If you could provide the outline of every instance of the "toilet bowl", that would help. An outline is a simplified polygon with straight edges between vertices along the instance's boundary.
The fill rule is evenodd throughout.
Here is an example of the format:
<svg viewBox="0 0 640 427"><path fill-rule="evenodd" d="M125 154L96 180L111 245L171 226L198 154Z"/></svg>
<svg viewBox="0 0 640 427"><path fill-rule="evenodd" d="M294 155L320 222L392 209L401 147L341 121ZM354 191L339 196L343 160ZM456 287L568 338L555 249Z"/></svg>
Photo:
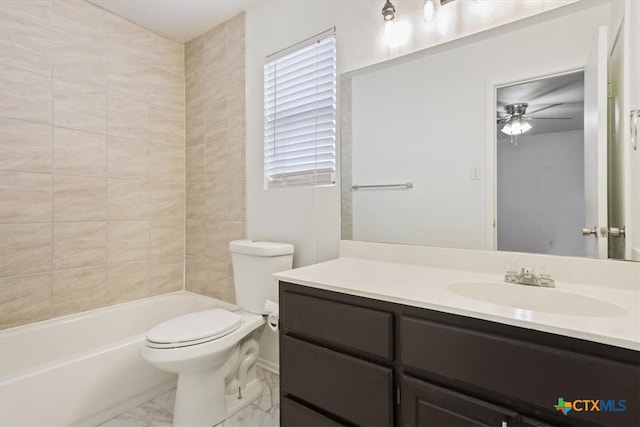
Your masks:
<svg viewBox="0 0 640 427"><path fill-rule="evenodd" d="M240 308L236 310L227 310L219 308L192 313L175 318L154 327L147 334L146 344L142 354L143 358L155 367L178 375L173 425L194 427L203 426L210 427L221 422L259 397L262 387L257 378L255 366L259 351L258 340L265 323L264 303L268 299L277 300L277 282L272 278L273 273L291 268L293 245L268 242L258 242L243 240L229 243L232 253L237 304Z"/></svg>

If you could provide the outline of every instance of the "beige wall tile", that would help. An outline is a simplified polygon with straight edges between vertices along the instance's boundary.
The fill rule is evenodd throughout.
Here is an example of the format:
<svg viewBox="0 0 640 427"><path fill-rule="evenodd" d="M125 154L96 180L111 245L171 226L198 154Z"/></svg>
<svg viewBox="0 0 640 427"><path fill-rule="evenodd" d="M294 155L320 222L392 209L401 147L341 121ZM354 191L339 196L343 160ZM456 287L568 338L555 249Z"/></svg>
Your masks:
<svg viewBox="0 0 640 427"><path fill-rule="evenodd" d="M0 278L0 294L3 296L0 299L0 329L2 329L47 319L51 316L51 300L50 296L51 288L51 274L47 273L38 275L8 278Z"/></svg>
<svg viewBox="0 0 640 427"><path fill-rule="evenodd" d="M229 242L236 240L245 238L245 222L219 221L209 221L204 228L204 238L206 243L205 256L210 259L222 262L232 263L231 253L229 249Z"/></svg>
<svg viewBox="0 0 640 427"><path fill-rule="evenodd" d="M106 163L106 136L92 133L63 128L53 127L54 138L54 173L61 174L105 177L107 172Z"/></svg>
<svg viewBox="0 0 640 427"><path fill-rule="evenodd" d="M185 231L185 221L181 219L179 220L157 220L151 221L150 228L150 258L180 258L184 253Z"/></svg>
<svg viewBox="0 0 640 427"><path fill-rule="evenodd" d="M132 23L111 13L107 13L105 20L106 24L108 47L110 49L118 51L139 61L150 60L151 38L152 33L148 30Z"/></svg>
<svg viewBox="0 0 640 427"><path fill-rule="evenodd" d="M207 206L206 183L201 181L186 184L186 218L189 220L205 220L207 217Z"/></svg>
<svg viewBox="0 0 640 427"><path fill-rule="evenodd" d="M244 136L233 138L229 138L227 149L229 154L228 163L230 169L244 169L246 166L246 140Z"/></svg>
<svg viewBox="0 0 640 427"><path fill-rule="evenodd" d="M0 117L13 118L45 123L51 123L52 119L52 100L51 79L46 76L26 71L13 67L0 64Z"/></svg>
<svg viewBox="0 0 640 427"><path fill-rule="evenodd" d="M204 148L205 154L204 166L205 170L205 178L208 182L212 181L215 177L226 174L230 166L228 163L229 155L226 141L218 141L213 143L205 144Z"/></svg>
<svg viewBox="0 0 640 427"><path fill-rule="evenodd" d="M53 33L53 75L56 80L66 81L71 83L76 82L87 83L104 87L106 84L106 68L105 39L103 35L97 36L88 34L81 37L56 30Z"/></svg>
<svg viewBox="0 0 640 427"><path fill-rule="evenodd" d="M52 248L52 224L0 224L0 277L23 275L47 272L51 270Z"/></svg>
<svg viewBox="0 0 640 427"><path fill-rule="evenodd" d="M204 103L209 92L207 84L210 82L206 79L207 75L205 68L198 68L200 69L190 70L185 77L185 103L188 109L191 109Z"/></svg>
<svg viewBox="0 0 640 427"><path fill-rule="evenodd" d="M233 96L229 98L228 111L228 126L229 138L233 139L236 138L245 138L245 121L246 99L244 94L237 96Z"/></svg>
<svg viewBox="0 0 640 427"><path fill-rule="evenodd" d="M54 126L63 127L90 132L105 134L106 130L106 99L105 88L76 82L72 83L54 80L53 87L53 114Z"/></svg>
<svg viewBox="0 0 640 427"><path fill-rule="evenodd" d="M53 0L53 28L57 30L66 32L69 34L80 37L85 37L89 35L97 37L100 36L105 36L105 11L83 0Z"/></svg>
<svg viewBox="0 0 640 427"><path fill-rule="evenodd" d="M4 0L0 4L0 20L5 28L13 24L23 24L43 26L51 26L52 3L48 0L42 1Z"/></svg>
<svg viewBox="0 0 640 427"><path fill-rule="evenodd" d="M228 99L223 99L212 102L206 102L204 116L205 124L205 143L210 144L224 144L228 137Z"/></svg>
<svg viewBox="0 0 640 427"><path fill-rule="evenodd" d="M155 104L173 106L184 106L184 99L185 95L184 80L182 76L168 72L162 69L155 67L151 67L149 77L150 101Z"/></svg>
<svg viewBox="0 0 640 427"><path fill-rule="evenodd" d="M184 45L157 34L151 33L151 65L169 72L183 76L184 76L184 64L185 60L184 51Z"/></svg>
<svg viewBox="0 0 640 427"><path fill-rule="evenodd" d="M51 175L20 172L12 172L6 171L0 173L0 222L10 223L49 222L52 220L52 179Z"/></svg>
<svg viewBox="0 0 640 427"><path fill-rule="evenodd" d="M177 219L184 218L185 214L185 186L184 182L153 182L151 190L151 217L155 219Z"/></svg>
<svg viewBox="0 0 640 427"><path fill-rule="evenodd" d="M6 119L0 119L0 170L15 170L29 172L51 172L52 158L52 143L51 126L33 123L20 120Z"/></svg>
<svg viewBox="0 0 640 427"><path fill-rule="evenodd" d="M28 23L24 23L17 21L10 14L0 13L0 61L4 64L28 70L40 74L51 76L52 60L51 49L52 43L50 24L38 25L35 19ZM2 5L5 8L9 5Z"/></svg>
<svg viewBox="0 0 640 427"><path fill-rule="evenodd" d="M192 256L187 256L185 260L186 263L185 268L185 290L204 295L207 287L207 269L208 259Z"/></svg>
<svg viewBox="0 0 640 427"><path fill-rule="evenodd" d="M199 106L187 107L185 119L186 123L185 142L187 146L199 145L205 143L205 129L204 112L205 110L203 102Z"/></svg>
<svg viewBox="0 0 640 427"><path fill-rule="evenodd" d="M106 219L106 179L102 178L93 178L70 176L54 175L54 193L53 200L54 222L69 221L101 221Z"/></svg>
<svg viewBox="0 0 640 427"><path fill-rule="evenodd" d="M150 186L148 181L136 180L108 179L108 220L135 220L148 219L150 212Z"/></svg>
<svg viewBox="0 0 640 427"><path fill-rule="evenodd" d="M149 261L133 262L108 265L107 276L107 294L108 304L114 304L133 300L149 296Z"/></svg>
<svg viewBox="0 0 640 427"><path fill-rule="evenodd" d="M229 263L199 258L195 258L187 257L187 290L232 303L235 303L235 293L233 284L232 267Z"/></svg>
<svg viewBox="0 0 640 427"><path fill-rule="evenodd" d="M150 261L150 295L156 295L183 290L184 263L182 258L176 259L155 259Z"/></svg>
<svg viewBox="0 0 640 427"><path fill-rule="evenodd" d="M150 112L149 104L115 95L109 94L107 101L107 131L108 135L128 138L146 142L149 136Z"/></svg>
<svg viewBox="0 0 640 427"><path fill-rule="evenodd" d="M117 93L123 96L145 102L149 101L149 80L150 78L149 61L144 59L139 61L112 49L107 49L107 80L108 88L110 93Z"/></svg>
<svg viewBox="0 0 640 427"><path fill-rule="evenodd" d="M150 142L153 144L158 143L162 143L178 145L183 147L185 138L185 115L184 108L180 107L167 107L156 105L150 105Z"/></svg>
<svg viewBox="0 0 640 427"><path fill-rule="evenodd" d="M185 48L185 74L187 75L190 73L194 72L198 69L203 65L204 57L204 38L201 36L186 43Z"/></svg>
<svg viewBox="0 0 640 427"><path fill-rule="evenodd" d="M225 23L217 26L206 33L202 36L204 39L204 66L207 67L214 62L225 58L227 54L228 34L228 25Z"/></svg>
<svg viewBox="0 0 640 427"><path fill-rule="evenodd" d="M227 209L228 202L227 197L229 194L226 177L223 175L214 175L210 176L207 176L205 191L205 205L204 207L207 221L223 221L228 220Z"/></svg>
<svg viewBox="0 0 640 427"><path fill-rule="evenodd" d="M204 256L206 246L205 231L206 220L188 220L186 223L186 248L185 252L187 256Z"/></svg>
<svg viewBox="0 0 640 427"><path fill-rule="evenodd" d="M230 240L229 237L228 224L224 221L208 221L205 226L204 232L205 240L205 251L204 255L209 259L224 262L230 262L228 245Z"/></svg>
<svg viewBox="0 0 640 427"><path fill-rule="evenodd" d="M53 227L53 266L54 270L100 265L106 263L107 243L106 231L107 227L105 222L73 222L71 223L55 223Z"/></svg>
<svg viewBox="0 0 640 427"><path fill-rule="evenodd" d="M160 181L172 181L185 182L185 152L184 147L170 144L153 144L151 147L151 173L152 179Z"/></svg>
<svg viewBox="0 0 640 427"><path fill-rule="evenodd" d="M108 137L108 176L115 178L124 178L145 180L149 178L149 163L150 159L149 146L147 142L136 140L113 137Z"/></svg>
<svg viewBox="0 0 640 427"><path fill-rule="evenodd" d="M108 250L107 257L109 263L114 263L138 260L149 259L150 230L149 221L113 221L108 223L107 228L107 246Z"/></svg>
<svg viewBox="0 0 640 427"><path fill-rule="evenodd" d="M204 162L205 164L205 147L203 143L199 145L186 147L186 160L185 158L186 169L185 174L187 183L203 182L205 178Z"/></svg>
<svg viewBox="0 0 640 427"><path fill-rule="evenodd" d="M51 295L52 311L52 316L58 316L85 311L98 308L106 305L106 288L107 266L99 266L87 268L58 271L53 273L53 279Z"/></svg>

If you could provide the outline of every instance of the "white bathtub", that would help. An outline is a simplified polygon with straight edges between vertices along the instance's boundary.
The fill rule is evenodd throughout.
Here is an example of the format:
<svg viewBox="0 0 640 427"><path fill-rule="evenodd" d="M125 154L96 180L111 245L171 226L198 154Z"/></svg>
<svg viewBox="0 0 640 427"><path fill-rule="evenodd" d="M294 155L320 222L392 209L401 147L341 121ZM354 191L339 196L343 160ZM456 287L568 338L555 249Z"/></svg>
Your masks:
<svg viewBox="0 0 640 427"><path fill-rule="evenodd" d="M151 367L141 356L146 332L156 324L182 314L217 307L236 308L220 301L187 292L177 292L4 330L0 332L0 426L40 426L95 425L169 390L175 386L177 377Z"/></svg>

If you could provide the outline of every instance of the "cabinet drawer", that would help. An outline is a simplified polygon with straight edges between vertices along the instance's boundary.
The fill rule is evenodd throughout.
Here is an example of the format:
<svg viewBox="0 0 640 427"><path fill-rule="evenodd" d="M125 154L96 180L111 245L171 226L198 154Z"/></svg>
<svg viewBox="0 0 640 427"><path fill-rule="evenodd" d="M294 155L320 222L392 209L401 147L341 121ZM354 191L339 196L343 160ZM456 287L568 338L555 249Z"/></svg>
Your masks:
<svg viewBox="0 0 640 427"><path fill-rule="evenodd" d="M402 387L403 403L401 411L401 426L437 427L448 426L479 426L512 427L516 425L517 416L515 412L469 396L439 387L429 383L402 375Z"/></svg>
<svg viewBox="0 0 640 427"><path fill-rule="evenodd" d="M284 427L315 427L320 426L333 427L337 427L342 425L323 415L318 413L307 407L287 398L282 399L280 411L280 425Z"/></svg>
<svg viewBox="0 0 640 427"><path fill-rule="evenodd" d="M313 340L317 340L329 346L354 350L364 352L386 360L391 360L393 347L392 332L392 313L385 312L291 292L285 291L280 295L281 315L281 327L284 332L291 332L301 334Z"/></svg>
<svg viewBox="0 0 640 427"><path fill-rule="evenodd" d="M637 366L516 340L464 329L403 315L401 321L400 353L403 365L411 369L473 385L532 404L566 421L570 419L609 425L633 425L639 421L637 398L639 392L640 372ZM565 417L553 408L560 398L569 401L584 399L627 400L626 411L592 412L573 410Z"/></svg>
<svg viewBox="0 0 640 427"><path fill-rule="evenodd" d="M281 387L284 395L291 395L316 407L333 414L339 418L354 424L366 426L379 426L392 425L393 420L392 401L393 382L391 369L336 352L286 335L280 336L281 373Z"/></svg>

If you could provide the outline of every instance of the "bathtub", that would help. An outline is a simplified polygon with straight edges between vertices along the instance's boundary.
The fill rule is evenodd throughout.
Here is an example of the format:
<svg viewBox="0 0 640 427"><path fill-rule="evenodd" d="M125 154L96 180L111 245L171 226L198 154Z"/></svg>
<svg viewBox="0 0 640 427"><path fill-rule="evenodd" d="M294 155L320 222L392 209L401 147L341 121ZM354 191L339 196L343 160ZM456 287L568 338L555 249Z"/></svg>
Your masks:
<svg viewBox="0 0 640 427"><path fill-rule="evenodd" d="M233 309L237 307L216 300L187 292L176 292L13 328L0 331L0 426L41 426L96 425L159 395L175 387L177 376L154 368L141 358L146 332L153 326L173 317L195 311L218 307Z"/></svg>

